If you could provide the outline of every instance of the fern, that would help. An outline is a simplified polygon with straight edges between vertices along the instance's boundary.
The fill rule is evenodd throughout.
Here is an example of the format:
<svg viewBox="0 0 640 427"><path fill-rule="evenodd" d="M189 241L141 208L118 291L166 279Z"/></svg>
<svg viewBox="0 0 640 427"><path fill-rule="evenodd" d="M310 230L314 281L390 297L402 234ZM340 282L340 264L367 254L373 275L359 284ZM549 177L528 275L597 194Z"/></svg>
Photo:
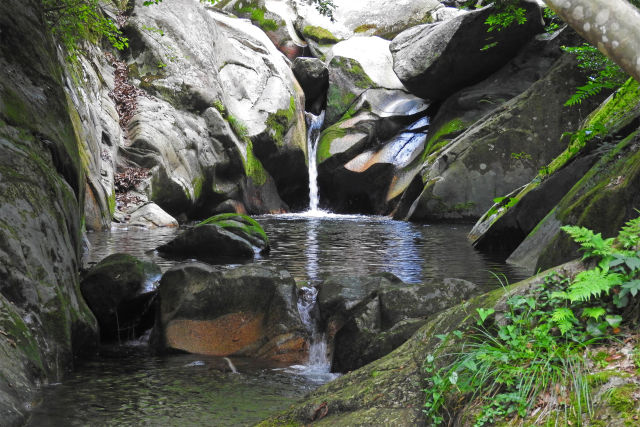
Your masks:
<svg viewBox="0 0 640 427"><path fill-rule="evenodd" d="M572 329L575 321L577 320L571 309L565 307L561 307L555 309L552 314L551 319L558 327L563 335Z"/></svg>
<svg viewBox="0 0 640 427"><path fill-rule="evenodd" d="M569 234L575 242L581 245L581 250L585 252L583 259L594 257L608 258L612 257L615 251L613 247L614 238L603 239L601 233L595 233L587 228L575 226L564 226L560 228Z"/></svg>
<svg viewBox="0 0 640 427"><path fill-rule="evenodd" d="M584 301L588 301L592 298L599 297L603 294L608 294L611 288L622 283L622 276L616 273L612 273L597 267L596 268L579 273L576 277L573 283L569 286L568 293L568 297L571 302Z"/></svg>
<svg viewBox="0 0 640 427"><path fill-rule="evenodd" d="M602 307L588 307L583 310L582 315L582 316L587 318L591 318L597 321L598 319L606 314L606 310Z"/></svg>
<svg viewBox="0 0 640 427"><path fill-rule="evenodd" d="M618 240L625 249L637 248L640 243L640 216L627 222L622 228L618 236Z"/></svg>

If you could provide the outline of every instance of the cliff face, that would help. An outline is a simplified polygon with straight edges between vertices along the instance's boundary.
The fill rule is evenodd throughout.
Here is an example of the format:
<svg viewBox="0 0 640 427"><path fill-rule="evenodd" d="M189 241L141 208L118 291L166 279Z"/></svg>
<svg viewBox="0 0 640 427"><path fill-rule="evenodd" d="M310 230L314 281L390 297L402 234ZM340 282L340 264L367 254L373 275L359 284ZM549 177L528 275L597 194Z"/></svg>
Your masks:
<svg viewBox="0 0 640 427"><path fill-rule="evenodd" d="M70 116L62 83L62 70L57 53L43 22L39 1L6 0L0 4L0 355L0 420L9 425L21 423L26 403L38 384L55 380L71 367L73 355L94 345L97 340L97 323L78 293L78 267L81 244L81 209L84 199L84 174L78 148L79 144Z"/></svg>

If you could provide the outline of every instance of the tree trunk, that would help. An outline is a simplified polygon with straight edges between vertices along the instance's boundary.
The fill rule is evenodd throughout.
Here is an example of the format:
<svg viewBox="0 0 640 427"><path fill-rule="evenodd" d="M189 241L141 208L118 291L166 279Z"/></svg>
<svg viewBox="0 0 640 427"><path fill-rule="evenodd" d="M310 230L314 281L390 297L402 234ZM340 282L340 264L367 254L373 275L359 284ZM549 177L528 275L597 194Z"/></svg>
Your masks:
<svg viewBox="0 0 640 427"><path fill-rule="evenodd" d="M543 0L547 5L556 12L558 16L568 24L582 36L616 63L636 80L640 82L640 11L625 0Z"/></svg>

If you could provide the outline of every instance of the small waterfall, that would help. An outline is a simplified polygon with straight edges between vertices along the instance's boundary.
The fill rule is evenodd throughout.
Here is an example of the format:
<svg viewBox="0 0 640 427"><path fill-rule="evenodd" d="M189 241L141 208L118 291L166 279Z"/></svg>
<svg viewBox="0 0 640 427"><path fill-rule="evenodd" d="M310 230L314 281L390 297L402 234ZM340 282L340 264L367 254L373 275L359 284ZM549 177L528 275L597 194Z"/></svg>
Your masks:
<svg viewBox="0 0 640 427"><path fill-rule="evenodd" d="M317 312L316 299L318 291L315 287L303 287L298 302L298 309L301 319L311 336L309 354L309 359L306 365L302 366L291 366L306 376L314 380L321 382L325 382L335 378L339 375L330 372L331 362L328 356L326 337L324 333L319 330L317 322Z"/></svg>
<svg viewBox="0 0 640 427"><path fill-rule="evenodd" d="M316 116L309 112L305 112L308 126L307 140L309 161L308 160L309 180L309 196L310 200L309 211L311 213L323 212L318 209L319 201L317 175L318 177L316 159L317 147L319 140L323 123L324 123L325 111L322 111L320 115Z"/></svg>

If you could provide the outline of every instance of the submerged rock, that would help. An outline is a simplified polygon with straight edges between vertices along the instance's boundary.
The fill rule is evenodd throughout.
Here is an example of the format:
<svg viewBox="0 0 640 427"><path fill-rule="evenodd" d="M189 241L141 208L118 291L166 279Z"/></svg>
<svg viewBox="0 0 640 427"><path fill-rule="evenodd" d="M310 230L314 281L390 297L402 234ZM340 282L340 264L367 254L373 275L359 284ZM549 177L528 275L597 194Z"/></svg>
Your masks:
<svg viewBox="0 0 640 427"><path fill-rule="evenodd" d="M147 282L155 277L160 277L160 268L152 263L142 261L128 254L119 253L108 256L89 270L83 278L80 285L82 294L99 322L101 338L107 341L134 338L142 334L145 329L139 325L142 318L154 317L150 306L154 296L146 286Z"/></svg>
<svg viewBox="0 0 640 427"><path fill-rule="evenodd" d="M190 264L173 268L164 274L159 287L160 307L152 339L152 343L157 351L180 350L192 353L222 356L241 356L278 361L292 364L304 362L308 355L308 336L297 309L297 290L295 282L288 272L269 267L249 265L227 270L219 270L204 264Z"/></svg>
<svg viewBox="0 0 640 427"><path fill-rule="evenodd" d="M169 242L157 248L162 254L182 258L191 257L214 262L224 262L234 259L251 259L258 253L265 253L269 251L269 243L267 235L259 224L249 216L234 214L222 214L210 218L200 223L194 227L182 233Z"/></svg>

